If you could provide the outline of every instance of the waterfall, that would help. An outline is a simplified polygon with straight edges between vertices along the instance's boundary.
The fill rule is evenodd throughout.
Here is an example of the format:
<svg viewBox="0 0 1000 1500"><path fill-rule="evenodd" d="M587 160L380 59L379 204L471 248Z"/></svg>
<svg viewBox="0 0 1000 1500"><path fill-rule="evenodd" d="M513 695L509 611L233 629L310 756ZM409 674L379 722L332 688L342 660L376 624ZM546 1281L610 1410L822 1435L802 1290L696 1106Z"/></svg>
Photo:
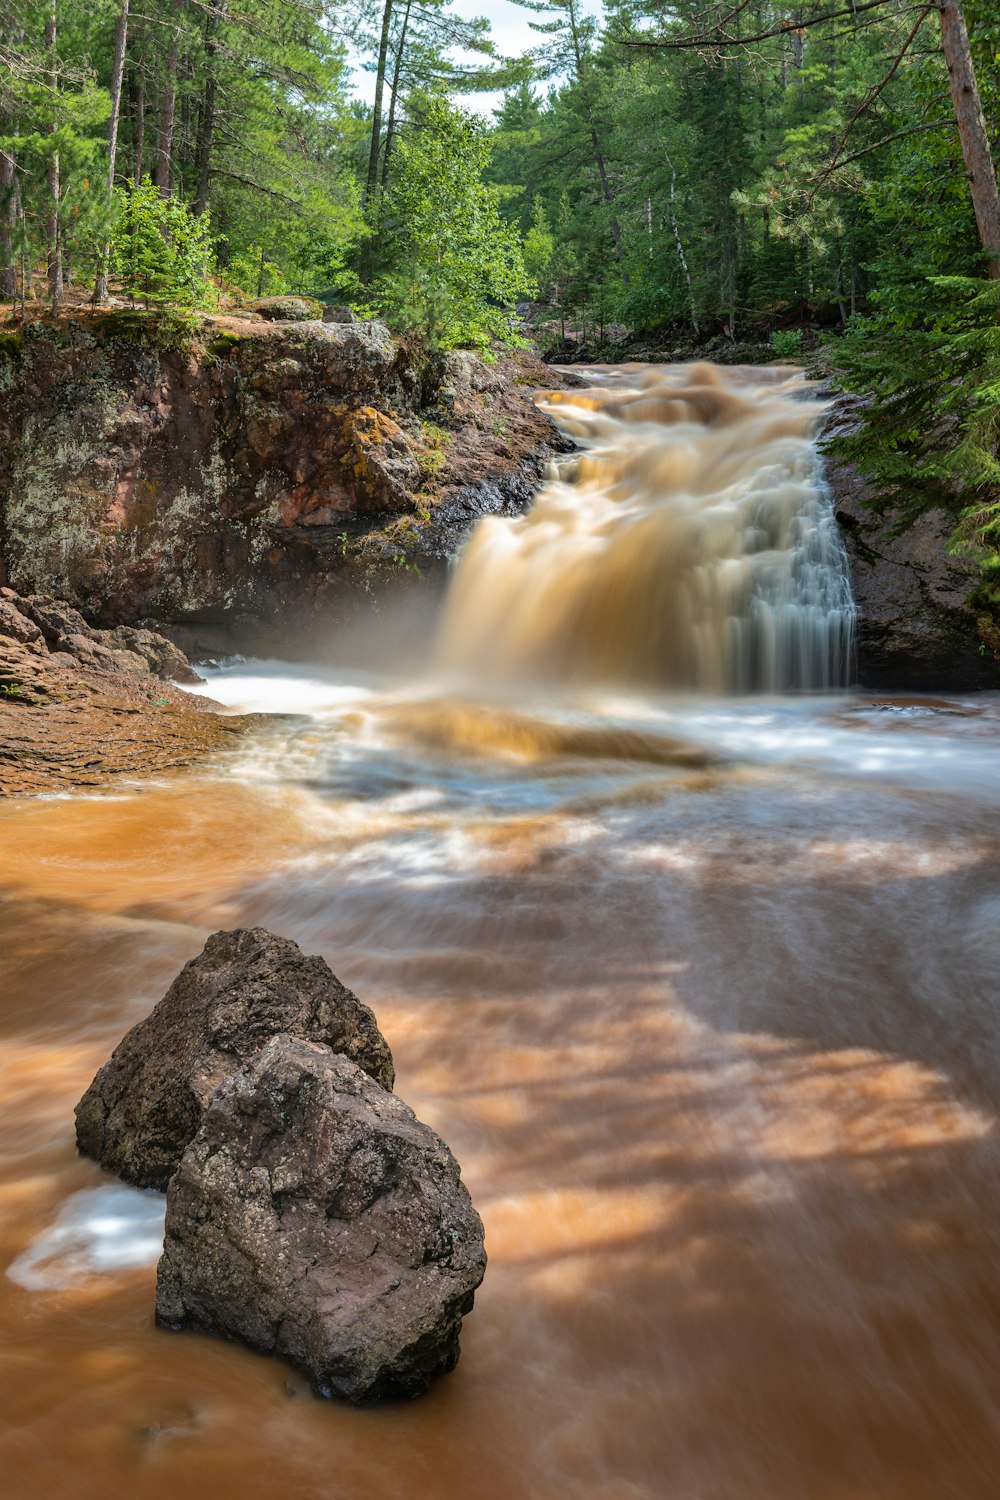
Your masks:
<svg viewBox="0 0 1000 1500"><path fill-rule="evenodd" d="M849 683L854 619L847 562L814 438L823 406L807 396L801 373L784 368L730 369L701 363L687 366L607 365L587 370L588 388L541 393L537 402L578 445L578 451L553 469L527 515L480 521L463 553L449 588L437 653L439 667L490 681L588 683L735 692L837 689Z"/></svg>

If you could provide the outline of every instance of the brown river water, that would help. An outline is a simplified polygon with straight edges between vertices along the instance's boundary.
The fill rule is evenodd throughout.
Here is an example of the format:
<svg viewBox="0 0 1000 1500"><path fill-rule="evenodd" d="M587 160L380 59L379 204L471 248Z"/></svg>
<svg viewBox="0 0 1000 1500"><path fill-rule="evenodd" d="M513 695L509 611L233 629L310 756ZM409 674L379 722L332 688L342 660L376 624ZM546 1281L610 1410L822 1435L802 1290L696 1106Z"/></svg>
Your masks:
<svg viewBox="0 0 1000 1500"><path fill-rule="evenodd" d="M293 714L227 762L98 795L0 802L0 1493L8 1500L470 1500L996 1500L1000 1467L1000 699L883 701L846 690L850 621L839 558L811 534L828 525L809 435L813 413L772 378L662 373L653 408L611 409L650 396L650 376L596 371L594 390L559 417L581 440L580 458L539 497L556 514L486 525L460 565L433 660L417 685L356 668L234 661L210 672L206 691L227 703ZM460 1366L420 1401L361 1412L314 1399L292 1369L217 1339L155 1330L151 1313L162 1200L118 1186L73 1149L72 1106L127 1027L147 1012L213 929L260 923L321 954L375 1011L397 1061L397 1092L451 1144L485 1224L491 1265L463 1331ZM661 629L660 567L645 571L650 548L681 528L688 551L659 683L636 612ZM557 579L543 559L563 528L576 561ZM710 475L702 462L713 427L732 455ZM644 441L661 479L630 480ZM602 580L607 556L623 579L617 612ZM647 542L637 548L615 506L631 507ZM589 679L579 640L603 642ZM606 456L626 477L595 474Z"/></svg>

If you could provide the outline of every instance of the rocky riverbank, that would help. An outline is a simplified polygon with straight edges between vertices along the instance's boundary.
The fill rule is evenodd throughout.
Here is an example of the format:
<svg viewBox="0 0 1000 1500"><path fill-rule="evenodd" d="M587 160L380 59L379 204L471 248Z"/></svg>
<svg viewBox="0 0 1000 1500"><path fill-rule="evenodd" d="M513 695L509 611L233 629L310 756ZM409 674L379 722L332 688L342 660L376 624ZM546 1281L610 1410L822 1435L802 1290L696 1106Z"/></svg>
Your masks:
<svg viewBox="0 0 1000 1500"><path fill-rule="evenodd" d="M245 649L290 655L334 650L342 630L377 613L387 597L426 598L443 584L448 562L481 515L520 513L530 504L549 458L572 447L531 399L534 390L579 380L520 351L489 364L468 350L429 360L377 324L276 318L257 315L177 318L77 309L70 316L7 326L0 341L0 583L64 598L95 627L152 623L191 653ZM883 507L854 467L831 458L830 478L859 608L859 676L872 688L941 691L1000 687L1000 625L976 603L977 568L947 551L953 518L942 509L895 536L893 506ZM766 343L728 346L721 336L709 346L666 351L670 356L756 363L774 359ZM830 436L860 418L856 399L838 398L827 429Z"/></svg>
<svg viewBox="0 0 1000 1500"><path fill-rule="evenodd" d="M177 683L200 681L181 652L157 632L127 627L95 631L73 608L46 596L21 597L8 588L0 588L0 797L99 787L114 775L144 776L180 767L233 747L239 735L263 722L262 716L224 716L211 700L184 692Z"/></svg>
<svg viewBox="0 0 1000 1500"><path fill-rule="evenodd" d="M476 515L527 499L552 452L567 445L530 399L531 389L553 378L535 358L515 353L489 365L467 351L431 361L392 337L380 323L272 322L259 317L154 318L121 309L12 326L0 336L0 583L64 598L100 627L142 621L295 635L319 620L335 628L369 609L376 594L448 555Z"/></svg>
<svg viewBox="0 0 1000 1500"><path fill-rule="evenodd" d="M855 464L837 456L835 448L826 455L827 476L832 490L836 515L849 557L853 593L858 612L858 666L860 685L883 690L960 692L1000 688L1000 623L986 613L976 597L982 575L974 560L948 550L959 507L930 509L899 530L901 506L879 495ZM823 442L829 448L840 434L857 431L863 417L864 404L857 396L837 395L824 427Z"/></svg>

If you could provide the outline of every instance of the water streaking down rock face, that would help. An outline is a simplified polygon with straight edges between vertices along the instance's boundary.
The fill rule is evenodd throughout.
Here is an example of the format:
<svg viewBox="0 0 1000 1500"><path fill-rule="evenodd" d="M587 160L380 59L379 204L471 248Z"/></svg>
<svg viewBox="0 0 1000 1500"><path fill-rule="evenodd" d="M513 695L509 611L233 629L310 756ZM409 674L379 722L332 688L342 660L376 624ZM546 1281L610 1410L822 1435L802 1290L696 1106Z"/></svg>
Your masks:
<svg viewBox="0 0 1000 1500"><path fill-rule="evenodd" d="M158 1268L157 1321L171 1328L191 1327L240 1339L257 1350L280 1354L305 1371L318 1394L359 1404L423 1394L434 1377L455 1368L461 1325L486 1266L482 1227L449 1148L402 1103L346 1058L318 1045L281 1034L219 1088L205 1111L203 1123L169 1185L164 1254Z"/></svg>
<svg viewBox="0 0 1000 1500"><path fill-rule="evenodd" d="M806 400L798 372L778 368L728 371L704 365L598 367L589 370L590 388L551 392L537 398L582 450L555 470L524 516L481 521L461 557L446 603L436 660L444 671L494 683L593 684L731 692L841 689L851 678L854 613L847 564L813 440L821 406Z"/></svg>
<svg viewBox="0 0 1000 1500"><path fill-rule="evenodd" d="M276 1033L285 1032L324 1044L353 1060L388 1091L394 1082L392 1058L371 1011L338 981L322 958L305 956L295 943L260 929L214 933L199 956L187 964L152 1014L128 1033L76 1107L77 1141L80 1151L134 1186L165 1188L185 1149L196 1134L209 1101L219 1084L248 1060Z"/></svg>

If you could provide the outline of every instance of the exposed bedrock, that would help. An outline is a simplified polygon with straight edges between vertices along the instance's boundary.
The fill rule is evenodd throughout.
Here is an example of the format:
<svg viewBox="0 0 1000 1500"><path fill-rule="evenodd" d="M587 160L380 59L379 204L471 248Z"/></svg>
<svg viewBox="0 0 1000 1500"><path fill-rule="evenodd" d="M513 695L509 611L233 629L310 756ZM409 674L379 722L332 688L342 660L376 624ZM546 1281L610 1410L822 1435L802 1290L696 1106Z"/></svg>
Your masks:
<svg viewBox="0 0 1000 1500"><path fill-rule="evenodd" d="M182 691L176 684L201 681L181 651L157 632L125 626L95 631L72 606L43 595L22 596L0 587L0 796L48 793L98 786L115 774L144 775L174 769L222 751L235 748L244 731L263 728L261 716L222 716L210 699Z"/></svg>
<svg viewBox="0 0 1000 1500"><path fill-rule="evenodd" d="M195 1328L237 1338L257 1350L282 1355L307 1374L317 1394L364 1405L388 1397L416 1397L458 1361L460 1325L486 1270L483 1229L450 1150L400 1099L382 1089L354 1063L315 1043L280 1034L216 1090L169 1186L164 1250L157 1276L157 1320L170 1328Z"/></svg>
<svg viewBox="0 0 1000 1500"><path fill-rule="evenodd" d="M948 544L956 523L955 514L943 508L929 510L897 535L892 533L900 511L891 504L880 504L878 493L852 463L828 455L827 473L834 497L836 515L850 559L852 586L858 613L858 672L862 686L878 689L913 691L959 691L1000 688L1000 666L989 626L974 598L980 575L974 561L949 553ZM835 404L826 426L826 437L858 429L864 407L856 397L840 397Z"/></svg>
<svg viewBox="0 0 1000 1500"><path fill-rule="evenodd" d="M466 350L433 363L411 353L377 322L288 321L287 307L266 309L286 321L228 317L205 318L195 327L152 321L124 310L41 321L0 334L0 583L65 599L93 625L253 623L278 630L294 607L297 630L312 617L337 625L370 611L374 597L435 554L444 528L453 546L460 542L452 519L464 510L460 495L471 490L470 515L502 503L511 475L540 474L545 458L565 443L530 398L531 389L557 379L527 355L506 356L491 367Z"/></svg>
<svg viewBox="0 0 1000 1500"><path fill-rule="evenodd" d="M150 1015L127 1034L76 1107L78 1149L127 1182L143 1187L165 1188L187 1145L195 1137L215 1088L280 1032L324 1044L353 1061L389 1091L394 1081L392 1057L370 1010L336 978L322 958L305 956L294 942L259 929L214 933L198 956L188 963Z"/></svg>

